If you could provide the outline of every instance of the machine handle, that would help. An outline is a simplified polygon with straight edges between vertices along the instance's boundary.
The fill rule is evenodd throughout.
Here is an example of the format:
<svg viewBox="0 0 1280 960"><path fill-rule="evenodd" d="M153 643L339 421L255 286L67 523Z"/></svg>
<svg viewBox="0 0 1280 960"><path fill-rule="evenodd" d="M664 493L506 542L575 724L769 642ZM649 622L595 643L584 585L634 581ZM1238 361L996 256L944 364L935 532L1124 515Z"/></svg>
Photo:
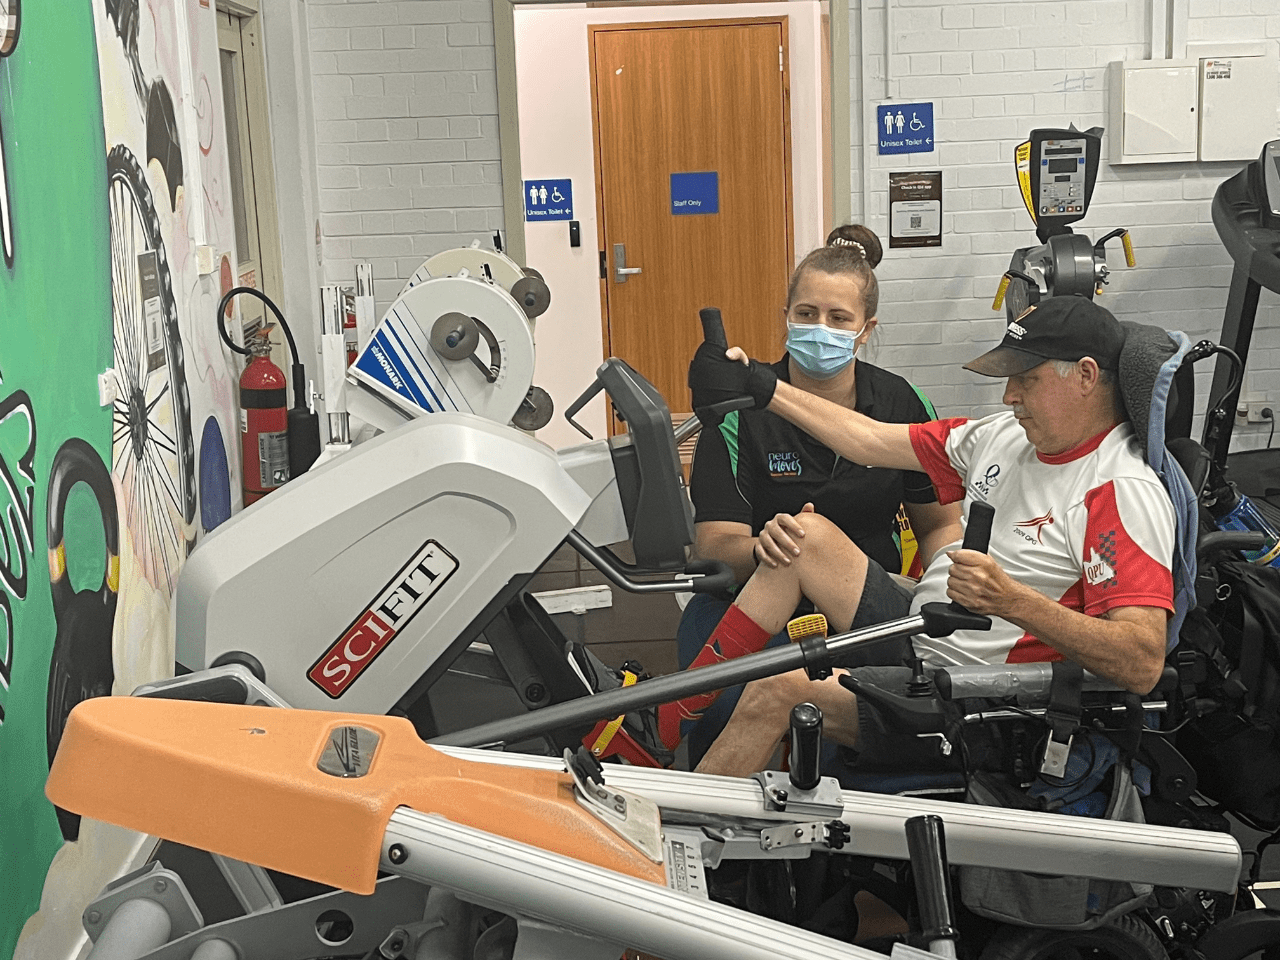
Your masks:
<svg viewBox="0 0 1280 960"><path fill-rule="evenodd" d="M932 949L935 941L953 941L958 936L945 845L945 831L942 818L935 814L909 818L905 824L908 853L915 885L923 938L935 954L943 954L942 950Z"/></svg>
<svg viewBox="0 0 1280 960"><path fill-rule="evenodd" d="M715 307L706 307L699 310L699 316L703 329L704 341L728 349L727 337L723 325L721 310Z"/></svg>
<svg viewBox="0 0 1280 960"><path fill-rule="evenodd" d="M960 629L990 630L991 620L987 616L973 613L956 601L949 603L934 602L924 604L920 611L926 622L925 634L932 637L946 636ZM971 505L961 548L987 552L995 510L990 504L978 501Z"/></svg>
<svg viewBox="0 0 1280 960"><path fill-rule="evenodd" d="M820 763L823 717L821 710L814 704L805 702L794 706L790 715L790 781L797 790L805 791L814 789L820 781Z"/></svg>
<svg viewBox="0 0 1280 960"><path fill-rule="evenodd" d="M704 341L727 351L728 344L720 309L713 307L699 309L699 316L703 330ZM719 424L727 414L734 411L753 407L755 401L749 395L713 404L700 410L705 416L698 418L704 422Z"/></svg>
<svg viewBox="0 0 1280 960"><path fill-rule="evenodd" d="M657 575L665 571L648 569L626 563L606 547L596 547L574 530L566 536L566 542L602 572L613 584L629 592L640 594L657 593L720 593L731 589L736 582L732 569L720 560L702 560L686 564L681 572L694 579L673 579L658 581L636 581L632 577Z"/></svg>

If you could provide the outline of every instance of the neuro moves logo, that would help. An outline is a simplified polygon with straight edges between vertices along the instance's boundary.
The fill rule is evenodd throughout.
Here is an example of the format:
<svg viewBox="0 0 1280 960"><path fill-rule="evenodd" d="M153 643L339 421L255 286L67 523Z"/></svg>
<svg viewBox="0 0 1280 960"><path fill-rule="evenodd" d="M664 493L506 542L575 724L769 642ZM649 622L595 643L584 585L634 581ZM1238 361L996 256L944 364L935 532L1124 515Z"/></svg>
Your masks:
<svg viewBox="0 0 1280 960"><path fill-rule="evenodd" d="M435 540L429 540L396 574L338 639L315 663L308 672L307 678L332 698L338 698L442 587L459 567L458 561Z"/></svg>

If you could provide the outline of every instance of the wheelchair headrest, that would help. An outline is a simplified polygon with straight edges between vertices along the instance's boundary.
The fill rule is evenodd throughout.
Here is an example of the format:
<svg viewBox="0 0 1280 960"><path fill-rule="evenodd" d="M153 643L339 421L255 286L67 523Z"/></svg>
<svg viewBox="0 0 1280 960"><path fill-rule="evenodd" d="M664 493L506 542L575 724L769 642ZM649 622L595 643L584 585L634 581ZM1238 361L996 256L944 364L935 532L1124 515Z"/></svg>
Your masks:
<svg viewBox="0 0 1280 960"><path fill-rule="evenodd" d="M1177 352L1178 346L1166 330L1155 326L1128 321L1121 321L1125 331L1125 341L1120 354L1117 384L1125 407L1137 436L1143 444L1144 458L1150 459L1147 443L1151 432L1150 420L1153 397L1162 366ZM1162 409L1167 400L1166 396L1161 402Z"/></svg>

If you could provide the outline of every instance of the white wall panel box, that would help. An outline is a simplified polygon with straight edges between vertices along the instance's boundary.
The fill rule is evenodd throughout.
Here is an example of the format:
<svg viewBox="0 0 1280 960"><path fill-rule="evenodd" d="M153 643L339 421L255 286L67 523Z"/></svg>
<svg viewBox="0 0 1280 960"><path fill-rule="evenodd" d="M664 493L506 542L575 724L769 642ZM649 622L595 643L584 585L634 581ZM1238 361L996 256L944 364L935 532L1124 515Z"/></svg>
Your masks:
<svg viewBox="0 0 1280 960"><path fill-rule="evenodd" d="M1251 160L1256 156L1261 145L1277 136L1277 108L1280 104L1277 83L1278 62L1275 54L1253 46L1247 55L1239 49L1215 50L1212 44L1198 44L1195 59L1113 62L1108 65L1109 137L1108 159L1113 164Z"/></svg>
<svg viewBox="0 0 1280 960"><path fill-rule="evenodd" d="M1200 118L1199 159L1206 161L1240 161L1256 159L1262 144L1277 137L1278 60L1272 56L1235 56L1200 59Z"/></svg>
<svg viewBox="0 0 1280 960"><path fill-rule="evenodd" d="M1112 164L1193 161L1198 159L1198 104L1199 60L1159 60L1147 61L1113 62L1108 65L1108 83L1110 110L1108 158Z"/></svg>

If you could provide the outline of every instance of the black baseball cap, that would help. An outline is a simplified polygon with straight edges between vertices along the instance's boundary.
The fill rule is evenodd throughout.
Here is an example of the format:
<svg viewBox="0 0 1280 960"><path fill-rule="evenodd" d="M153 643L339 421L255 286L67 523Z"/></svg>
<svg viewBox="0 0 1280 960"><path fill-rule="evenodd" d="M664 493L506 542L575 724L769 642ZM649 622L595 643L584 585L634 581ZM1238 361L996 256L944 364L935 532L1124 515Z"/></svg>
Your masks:
<svg viewBox="0 0 1280 960"><path fill-rule="evenodd" d="M986 376L1003 378L1020 374L1048 360L1078 361L1087 356L1092 357L1102 369L1117 370L1125 337L1123 327L1108 310L1081 296L1050 297L1028 308L1009 324L1000 345L966 364L964 368Z"/></svg>

